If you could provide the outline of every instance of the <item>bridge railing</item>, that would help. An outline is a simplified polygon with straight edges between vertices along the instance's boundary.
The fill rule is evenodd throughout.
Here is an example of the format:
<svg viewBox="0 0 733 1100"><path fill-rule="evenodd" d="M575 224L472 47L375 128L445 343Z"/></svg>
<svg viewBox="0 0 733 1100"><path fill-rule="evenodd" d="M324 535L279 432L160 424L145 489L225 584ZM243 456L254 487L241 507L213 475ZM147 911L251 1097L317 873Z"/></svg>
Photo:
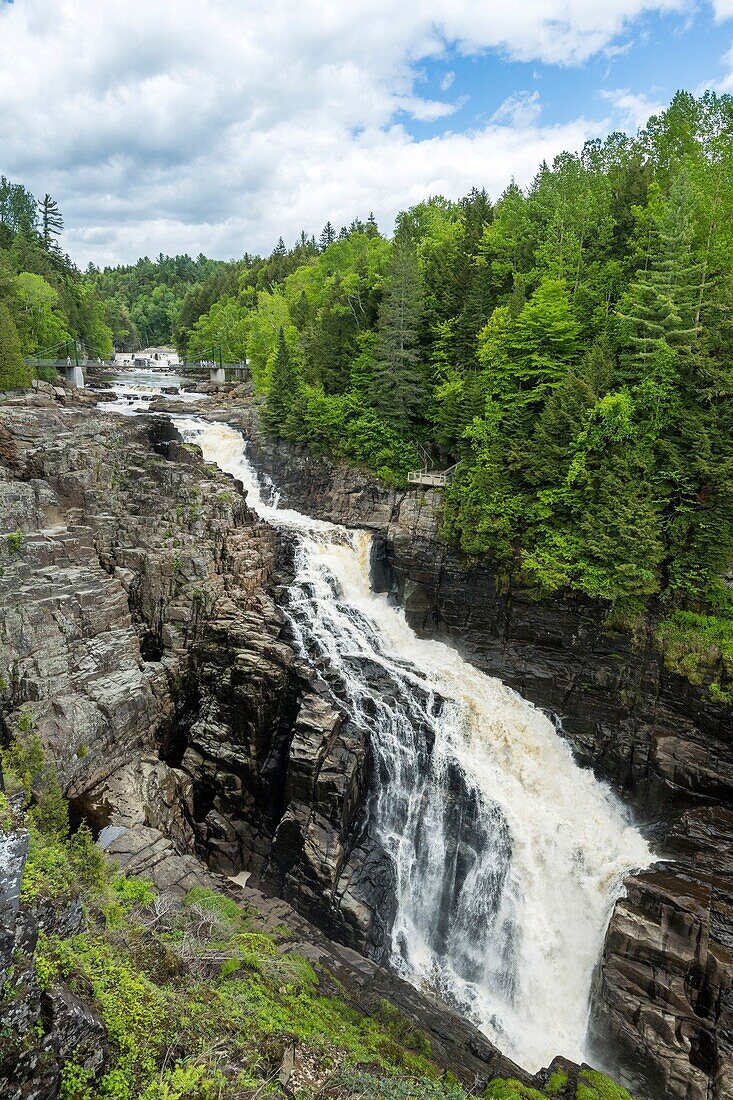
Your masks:
<svg viewBox="0 0 733 1100"><path fill-rule="evenodd" d="M211 362L205 360L203 364L199 362L191 363L187 361L183 363L173 363L174 370L191 371L211 371ZM247 371L249 376L250 371L249 364L244 362L236 363L221 363L217 360L214 364L215 370L220 367L227 371Z"/></svg>
<svg viewBox="0 0 733 1100"><path fill-rule="evenodd" d="M447 486L454 477L458 464L457 463L443 471L429 471L425 469L408 473L408 484L415 485L420 485L428 487L443 488Z"/></svg>

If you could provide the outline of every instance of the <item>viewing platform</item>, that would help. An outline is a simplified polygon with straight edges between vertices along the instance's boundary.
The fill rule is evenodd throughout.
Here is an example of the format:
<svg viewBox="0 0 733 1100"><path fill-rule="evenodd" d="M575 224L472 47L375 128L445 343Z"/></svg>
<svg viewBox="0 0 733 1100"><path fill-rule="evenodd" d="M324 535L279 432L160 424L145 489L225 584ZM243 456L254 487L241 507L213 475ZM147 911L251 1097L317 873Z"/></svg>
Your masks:
<svg viewBox="0 0 733 1100"><path fill-rule="evenodd" d="M457 463L443 471L429 471L426 466L423 470L408 472L408 484L411 486L420 486L434 488L445 488L452 480L458 465Z"/></svg>

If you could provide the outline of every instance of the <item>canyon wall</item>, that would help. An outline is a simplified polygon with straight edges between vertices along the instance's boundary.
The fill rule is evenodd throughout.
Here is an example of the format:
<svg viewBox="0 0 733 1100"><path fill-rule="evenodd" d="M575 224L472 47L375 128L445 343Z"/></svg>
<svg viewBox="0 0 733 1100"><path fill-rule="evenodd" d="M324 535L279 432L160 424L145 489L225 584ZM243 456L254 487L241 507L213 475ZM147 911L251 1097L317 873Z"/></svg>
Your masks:
<svg viewBox="0 0 733 1100"><path fill-rule="evenodd" d="M279 605L291 571L291 546L247 509L238 484L202 460L197 448L181 444L165 418L119 418L38 396L0 408L0 495L3 583L0 599L0 667L4 734L35 729L57 764L76 816L121 830L116 844L133 851L151 832L170 846L164 860L146 840L147 868L174 885L204 858L215 872L234 875L246 865L255 884L284 897L332 937L379 961L391 919L389 870L368 833L368 796L372 767L367 739L333 704L318 673L296 658ZM580 599L535 600L519 587L498 588L486 563L465 563L439 539L440 493L386 491L377 481L258 436L250 409L211 409L246 431L255 464L275 481L284 501L310 514L374 531L374 581L400 603L417 631L448 640L485 671L494 674L553 715L581 761L609 780L653 827L664 863L629 879L609 927L592 1016L600 1057L627 1064L631 1083L643 1070L643 1090L650 1095L721 1100L731 1095L733 935L732 762L730 711L665 668L648 623L633 637L609 629L602 607Z"/></svg>
<svg viewBox="0 0 733 1100"><path fill-rule="evenodd" d="M389 885L365 827L364 808L370 778L367 738L326 701L325 683L293 652L277 602L291 554L288 542L247 508L240 485L201 458L197 448L181 444L167 419L121 417L37 399L0 407L0 526L10 534L1 544L3 583L0 598L0 667L4 734L36 731L56 766L75 815L101 827L154 827L172 839L179 852L199 855L214 869L234 876L244 867L352 947L381 959L389 920Z"/></svg>

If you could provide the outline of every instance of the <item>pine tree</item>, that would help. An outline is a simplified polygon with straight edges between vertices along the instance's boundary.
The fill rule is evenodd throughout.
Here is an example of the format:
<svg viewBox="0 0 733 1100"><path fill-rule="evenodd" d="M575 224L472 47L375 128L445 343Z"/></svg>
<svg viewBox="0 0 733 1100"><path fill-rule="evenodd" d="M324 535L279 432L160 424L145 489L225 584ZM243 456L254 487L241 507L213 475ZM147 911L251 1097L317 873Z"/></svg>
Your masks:
<svg viewBox="0 0 733 1100"><path fill-rule="evenodd" d="M44 249L49 252L55 247L55 238L61 234L64 223L56 201L47 193L38 204L41 217L41 239Z"/></svg>
<svg viewBox="0 0 733 1100"><path fill-rule="evenodd" d="M329 219L325 225L321 233L319 240L319 246L321 251L323 251L331 245L336 240L336 232L332 224Z"/></svg>
<svg viewBox="0 0 733 1100"><path fill-rule="evenodd" d="M415 249L405 245L397 245L394 250L390 268L390 281L379 310L376 358L373 389L373 403L385 420L404 426L417 418L425 402L427 390L426 372L420 362L419 347L420 328L423 315L423 291Z"/></svg>
<svg viewBox="0 0 733 1100"><path fill-rule="evenodd" d="M32 371L27 367L22 358L20 342L15 324L8 308L4 302L0 301L0 391L5 390L28 388L32 380Z"/></svg>
<svg viewBox="0 0 733 1100"><path fill-rule="evenodd" d="M364 227L364 231L368 237L377 237L380 235L378 226L373 212L370 212L366 223Z"/></svg>
<svg viewBox="0 0 733 1100"><path fill-rule="evenodd" d="M673 184L668 201L653 220L652 230L656 240L646 268L640 272L619 306L618 313L623 325L625 343L634 359L645 364L654 359L662 341L675 350L691 346L697 339L697 308L701 275L693 254L694 225L693 220L693 196L686 176L683 172Z"/></svg>
<svg viewBox="0 0 733 1100"><path fill-rule="evenodd" d="M287 431L287 422L299 390L300 379L292 362L282 325L279 330L277 351L272 370L270 386L262 413L262 418L267 428L279 435L285 435Z"/></svg>

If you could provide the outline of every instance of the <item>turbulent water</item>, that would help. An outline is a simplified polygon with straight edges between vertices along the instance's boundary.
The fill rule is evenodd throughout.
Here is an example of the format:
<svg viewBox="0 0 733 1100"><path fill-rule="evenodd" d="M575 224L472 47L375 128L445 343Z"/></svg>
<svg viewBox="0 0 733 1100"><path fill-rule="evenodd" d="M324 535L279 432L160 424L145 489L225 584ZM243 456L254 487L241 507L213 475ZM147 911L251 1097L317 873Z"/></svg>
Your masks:
<svg viewBox="0 0 733 1100"><path fill-rule="evenodd" d="M577 765L550 720L495 678L483 675L445 644L417 638L397 608L371 590L369 572L370 537L278 507L276 495L260 486L240 434L228 426L195 417L175 419L185 439L201 445L205 458L244 482L250 506L271 523L288 527L297 535L295 574L287 609L298 647L323 667L354 720L369 730L377 769L370 824L393 866L396 907L391 946L392 966L413 984L436 991L473 1019L502 1050L531 1071L547 1064L556 1053L583 1060L590 988L610 914L626 871L650 864L651 851L610 790ZM132 399L164 383L146 379L143 387L131 371L119 383L118 411L148 405Z"/></svg>
<svg viewBox="0 0 733 1100"><path fill-rule="evenodd" d="M205 457L244 482L250 506L269 521L297 532L296 572L287 607L298 647L329 669L354 720L369 730L378 769L371 824L393 864L397 905L391 945L393 966L412 983L438 992L472 1018L501 1049L532 1071L559 1053L583 1060L590 986L608 921L625 872L650 863L650 850L609 789L577 765L550 720L500 681L482 674L444 644L418 638L395 607L371 591L369 576L370 537L281 508L261 490L240 434L226 425L176 418L184 439L200 444Z"/></svg>
<svg viewBox="0 0 733 1100"><path fill-rule="evenodd" d="M157 397L169 398L173 401L197 402L207 399L207 395L194 392L188 392L180 388L186 383L185 379L172 368L168 370L115 370L110 373L105 384L109 390L116 394L116 400L103 403L104 410L129 415L147 411L153 398ZM162 393L163 388L178 388L178 393L169 395Z"/></svg>

